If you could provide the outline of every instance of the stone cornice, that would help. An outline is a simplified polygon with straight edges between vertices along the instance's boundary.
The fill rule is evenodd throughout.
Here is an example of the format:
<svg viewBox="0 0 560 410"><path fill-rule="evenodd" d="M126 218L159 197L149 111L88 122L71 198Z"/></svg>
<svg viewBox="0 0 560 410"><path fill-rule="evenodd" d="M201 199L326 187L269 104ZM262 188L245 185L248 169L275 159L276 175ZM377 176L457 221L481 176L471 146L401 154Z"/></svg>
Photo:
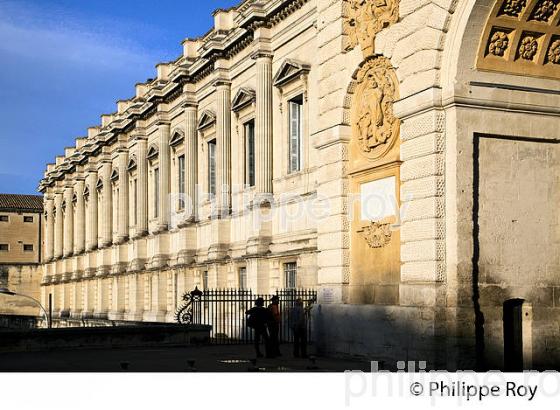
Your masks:
<svg viewBox="0 0 560 410"><path fill-rule="evenodd" d="M270 1L254 0L244 0L238 6L220 12L233 13L233 27L225 29L214 28L198 40L200 44L196 58L189 56L182 56L170 63L158 64L158 77L161 64L163 72L162 77L137 86L144 87L145 92L129 100L118 101L118 112L103 117L103 124L94 138L88 138L85 144L51 171L45 173L45 177L39 182L39 191L44 192L65 174L73 172L76 165L87 163L89 157L96 156L102 147L112 145L117 139L118 135L134 130L137 120L146 120L156 113L158 104L171 102L183 95L182 84L200 82L214 72L214 62L219 59L230 59L252 44L254 30L260 27L273 27L310 1L308 0L274 0ZM196 102L189 101L186 106L195 106Z"/></svg>
<svg viewBox="0 0 560 410"><path fill-rule="evenodd" d="M260 58L267 58L272 59L273 57L273 53L270 51L266 49L261 49L263 50L258 50L254 51L251 55L252 60L256 60Z"/></svg>
<svg viewBox="0 0 560 410"><path fill-rule="evenodd" d="M220 79L216 79L212 84L212 86L216 88L224 86L226 87L230 87L231 85L231 81L227 79L223 78L218 78Z"/></svg>

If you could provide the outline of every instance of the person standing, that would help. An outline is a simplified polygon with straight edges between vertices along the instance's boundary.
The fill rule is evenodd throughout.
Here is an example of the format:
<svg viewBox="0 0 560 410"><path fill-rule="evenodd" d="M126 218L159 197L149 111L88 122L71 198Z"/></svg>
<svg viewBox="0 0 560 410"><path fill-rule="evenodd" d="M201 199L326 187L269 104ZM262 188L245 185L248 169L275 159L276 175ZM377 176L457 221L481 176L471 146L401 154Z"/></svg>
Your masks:
<svg viewBox="0 0 560 410"><path fill-rule="evenodd" d="M268 324L271 320L270 311L264 307L264 299L260 297L255 300L255 306L246 311L247 321L247 326L254 330L254 345L257 358L264 357L260 350L261 338L265 345L265 352L268 358L270 354L270 346L269 337L267 329Z"/></svg>
<svg viewBox="0 0 560 410"><path fill-rule="evenodd" d="M291 310L291 318L292 322L291 325L294 335L294 349L293 353L294 357L307 357L307 316L309 311L303 307L303 300L298 298L295 302L294 306Z"/></svg>
<svg viewBox="0 0 560 410"><path fill-rule="evenodd" d="M282 356L279 347L279 333L281 321L281 315L279 305L279 297L275 294L271 299L271 303L268 307L270 314L270 321L268 325L269 329L270 343L270 357L277 357Z"/></svg>

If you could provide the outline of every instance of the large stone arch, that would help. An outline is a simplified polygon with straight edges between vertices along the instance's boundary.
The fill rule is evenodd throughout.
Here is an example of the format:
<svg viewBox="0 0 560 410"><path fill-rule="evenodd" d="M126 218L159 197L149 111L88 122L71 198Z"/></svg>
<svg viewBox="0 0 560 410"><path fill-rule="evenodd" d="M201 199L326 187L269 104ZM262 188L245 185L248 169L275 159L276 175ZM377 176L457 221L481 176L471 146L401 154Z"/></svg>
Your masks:
<svg viewBox="0 0 560 410"><path fill-rule="evenodd" d="M478 288L476 228L476 177L477 150L491 139L478 140L479 136L498 136L521 140L552 142L557 139L560 94L557 80L532 75L521 75L513 69L490 71L477 60L488 38L487 23L497 8L495 0L467 0L463 1L401 1L399 22L377 34L375 42L376 53L389 57L400 81L400 100L395 103L395 113L401 120L401 198L404 209L401 231L401 281L399 305L412 307L421 304L432 308L435 315L446 320L447 326L436 330L436 335L456 337L461 332L455 355L466 363L474 346L478 351L479 365L488 364L501 368L503 347L500 318L503 301L508 298L532 299L528 293L542 291L535 287L500 289L496 298L485 298L485 292L497 292L495 287ZM537 362L549 353L538 352L536 345L533 358ZM479 306L488 302L495 303L495 308L486 312ZM534 7L536 0L529 0L526 7ZM533 300L547 297L531 295ZM465 365L457 362L458 368Z"/></svg>
<svg viewBox="0 0 560 410"><path fill-rule="evenodd" d="M533 295L525 294L537 288L529 286L526 291L504 292L500 285L477 290L473 280L475 249L473 237L475 164L476 135L499 135L520 139L555 140L558 127L558 82L549 78L529 77L477 69L476 59L489 15L494 6L494 0L400 0L398 20L374 34L373 56L389 59L398 79L399 98L394 102L394 113L401 121L399 142L401 223L400 230L400 280L397 299L389 300L392 322L387 328L383 324L387 307L375 300L361 299L357 305L325 309L334 315L347 310L359 310L378 331L393 334L410 357L422 356L442 369L469 368L489 363L496 368L503 367L500 336L503 303L488 311L484 311L484 294L500 294L500 299L551 300L539 290ZM352 104L357 88L356 73L367 47L344 49L343 55L326 58L321 70L326 80L336 75L343 89L335 91L325 79L324 104L331 111L324 115L325 130L317 134L318 146L327 166L346 177L338 192L352 194ZM345 218L347 210L337 208L319 238L340 239L341 251L322 252L318 258L320 279L328 290L324 299L352 302L351 249L354 244L344 232L352 232ZM318 191L329 193L330 183L326 177ZM405 329L404 334L422 334L411 342L398 332ZM382 348L369 340L368 352ZM342 284L338 289L328 285L338 281ZM338 97L336 107L332 108L334 94ZM533 359L537 364L539 353L534 353ZM367 340L352 333L356 340ZM480 327L483 316L487 323ZM324 29L325 36L332 32ZM533 345L535 352L541 347Z"/></svg>
<svg viewBox="0 0 560 410"><path fill-rule="evenodd" d="M458 301L454 309L476 319L476 345L481 366L503 367L504 349L502 314L504 301L516 298L525 299L525 318L539 317L524 324L523 344L525 348L524 363L525 368L542 368L560 362L554 346L539 343L541 335L557 340L558 334L550 331L550 325L560 320L560 312L550 308L556 303L548 290L560 284L559 268L552 261L559 235L549 230L550 221L559 218L555 207L546 206L550 202L555 202L558 195L550 175L558 175L559 140L557 131L560 126L560 76L555 79L541 69L529 69L531 65L521 58L506 54L500 64L480 64L481 55L488 50L492 30L500 24L496 17L504 8L503 0L469 0L459 3L452 20L442 56L442 106L445 114L446 254L447 294ZM520 47L526 28L520 16L518 24L513 17L504 26L514 28L509 46ZM518 2L520 14L539 5L538 0ZM525 75L519 66L528 67ZM542 46L549 47L552 42L543 42ZM489 56L496 61L502 56ZM461 321L456 319L456 326L461 327ZM534 25L536 31L545 27ZM508 51L517 54L519 48Z"/></svg>

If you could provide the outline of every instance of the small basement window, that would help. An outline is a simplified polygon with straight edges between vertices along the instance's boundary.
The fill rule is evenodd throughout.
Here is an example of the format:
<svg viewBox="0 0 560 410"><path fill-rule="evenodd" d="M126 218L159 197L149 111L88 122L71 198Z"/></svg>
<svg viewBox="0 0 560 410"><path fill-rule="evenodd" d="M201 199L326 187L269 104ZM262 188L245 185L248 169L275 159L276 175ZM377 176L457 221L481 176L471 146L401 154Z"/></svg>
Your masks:
<svg viewBox="0 0 560 410"><path fill-rule="evenodd" d="M33 223L33 216L24 216L24 222L27 223Z"/></svg>
<svg viewBox="0 0 560 410"><path fill-rule="evenodd" d="M24 244L23 247L24 251L28 252L32 252L33 250L33 245L31 244Z"/></svg>

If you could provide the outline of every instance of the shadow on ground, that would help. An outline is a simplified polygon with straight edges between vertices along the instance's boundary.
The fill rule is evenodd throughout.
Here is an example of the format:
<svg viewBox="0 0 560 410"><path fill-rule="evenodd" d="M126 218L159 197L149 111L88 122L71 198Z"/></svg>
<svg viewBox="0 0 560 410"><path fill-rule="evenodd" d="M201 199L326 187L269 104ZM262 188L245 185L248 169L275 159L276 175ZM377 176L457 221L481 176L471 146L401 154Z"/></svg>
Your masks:
<svg viewBox="0 0 560 410"><path fill-rule="evenodd" d="M252 345L221 345L155 348L133 348L123 349L61 350L44 352L0 353L0 371L9 372L186 372L248 372L252 371L273 372L342 372L346 370L355 370L370 371L370 362L311 356L307 359L293 358L291 353L292 345L286 344L281 346L282 357L272 359L256 359Z"/></svg>

